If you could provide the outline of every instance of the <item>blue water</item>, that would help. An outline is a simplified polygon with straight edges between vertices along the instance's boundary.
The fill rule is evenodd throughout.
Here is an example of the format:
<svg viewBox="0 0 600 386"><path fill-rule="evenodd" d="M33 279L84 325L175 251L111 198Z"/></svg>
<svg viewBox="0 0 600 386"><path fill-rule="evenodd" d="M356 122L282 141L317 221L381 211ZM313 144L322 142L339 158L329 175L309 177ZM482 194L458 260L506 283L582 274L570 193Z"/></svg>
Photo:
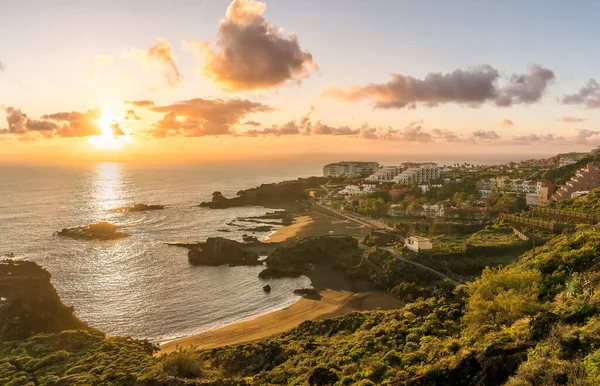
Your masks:
<svg viewBox="0 0 600 386"><path fill-rule="evenodd" d="M210 200L212 192L219 190L225 195L234 195L237 191L264 183L320 174L320 164L280 164L258 163L236 164L135 164L101 163L76 166L0 164L0 255L14 253L16 259L27 259L37 262L52 274L52 281L65 304L74 306L79 317L110 335L125 335L157 341L164 341L197 333L284 307L297 300L292 290L311 284L306 277L265 281L256 278L262 267L196 267L188 265L186 249L164 245L171 241L202 241L211 236L222 236L238 240L245 231L224 224L240 217L261 215L272 210L261 207L249 207L213 210L196 206L202 201ZM54 230L107 220L122 227L132 236L118 241L84 242L52 236ZM134 203L162 204L167 206L165 210L140 213L114 213L109 209ZM261 287L268 282L274 288L270 294L265 294ZM231 233L217 232L221 228L229 228ZM256 233L260 237L266 237L268 233Z"/></svg>

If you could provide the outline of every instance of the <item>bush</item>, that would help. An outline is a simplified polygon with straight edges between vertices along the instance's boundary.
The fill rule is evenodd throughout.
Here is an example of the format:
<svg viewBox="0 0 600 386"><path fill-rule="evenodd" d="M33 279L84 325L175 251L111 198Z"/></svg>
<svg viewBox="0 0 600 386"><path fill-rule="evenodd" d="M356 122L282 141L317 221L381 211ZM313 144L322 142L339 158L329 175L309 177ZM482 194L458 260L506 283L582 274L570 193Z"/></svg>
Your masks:
<svg viewBox="0 0 600 386"><path fill-rule="evenodd" d="M203 371L202 361L198 353L191 350L186 350L180 349L163 357L161 362L162 370L167 374L173 376L188 378L200 377L202 375Z"/></svg>

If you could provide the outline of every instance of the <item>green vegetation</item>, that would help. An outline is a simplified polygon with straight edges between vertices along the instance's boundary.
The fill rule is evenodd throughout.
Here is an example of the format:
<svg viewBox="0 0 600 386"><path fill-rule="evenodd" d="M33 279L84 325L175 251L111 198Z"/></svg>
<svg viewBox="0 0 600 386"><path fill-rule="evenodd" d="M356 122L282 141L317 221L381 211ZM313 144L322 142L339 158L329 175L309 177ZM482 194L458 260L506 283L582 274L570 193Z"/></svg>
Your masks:
<svg viewBox="0 0 600 386"><path fill-rule="evenodd" d="M550 205L556 209L572 211L591 213L600 214L600 187L591 191L587 195L579 197L573 199L569 199L559 202L554 202Z"/></svg>
<svg viewBox="0 0 600 386"><path fill-rule="evenodd" d="M547 171L542 175L542 178L551 180L556 186L564 185L575 173L578 170L586 166L590 163L592 163L596 166L600 166L600 153L598 149L597 149L589 153L580 154L577 158L577 163L559 168L554 168Z"/></svg>
<svg viewBox="0 0 600 386"><path fill-rule="evenodd" d="M514 246L521 243L522 240L517 237L510 225L500 222L493 225L489 225L480 231L476 232L467 239L466 243L473 246L487 246L502 247L502 248Z"/></svg>
<svg viewBox="0 0 600 386"><path fill-rule="evenodd" d="M597 385L600 379L600 226L585 225L568 234L558 235L534 251L525 252L514 262L504 267L485 269L478 280L452 290L443 288L436 278L420 273L380 251L372 250L366 254L369 261L381 266L381 280L401 297L414 299L412 304L398 310L358 312L339 318L305 322L291 331L266 340L203 351L183 350L163 356L152 356L155 347L145 342L122 338L106 338L98 331L91 329L44 334L0 343L0 383L12 385L114 384L121 385L323 385L373 385L409 384L414 385ZM502 242L501 234L510 239L503 224L482 230L475 238L483 240L486 233ZM437 291L422 292L416 281L440 286Z"/></svg>

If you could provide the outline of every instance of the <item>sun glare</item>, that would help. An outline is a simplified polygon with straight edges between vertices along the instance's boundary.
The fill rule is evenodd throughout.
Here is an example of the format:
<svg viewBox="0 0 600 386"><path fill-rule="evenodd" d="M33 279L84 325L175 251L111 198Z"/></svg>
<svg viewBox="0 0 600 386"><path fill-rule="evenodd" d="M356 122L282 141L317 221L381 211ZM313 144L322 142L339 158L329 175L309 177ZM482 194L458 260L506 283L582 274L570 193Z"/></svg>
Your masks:
<svg viewBox="0 0 600 386"><path fill-rule="evenodd" d="M93 136L89 138L89 143L95 148L99 150L112 151L122 150L129 141L129 135L127 134L122 135L116 134L112 127L115 124L124 119L121 117L103 114L101 118L96 121L103 135Z"/></svg>

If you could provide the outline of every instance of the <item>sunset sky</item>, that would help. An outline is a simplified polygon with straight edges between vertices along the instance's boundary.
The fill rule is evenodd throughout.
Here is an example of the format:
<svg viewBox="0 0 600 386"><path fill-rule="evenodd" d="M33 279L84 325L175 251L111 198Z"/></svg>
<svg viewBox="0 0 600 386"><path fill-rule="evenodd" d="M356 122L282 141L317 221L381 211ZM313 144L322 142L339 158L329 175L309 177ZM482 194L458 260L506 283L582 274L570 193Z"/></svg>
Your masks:
<svg viewBox="0 0 600 386"><path fill-rule="evenodd" d="M589 1L419 1L291 0L101 1L21 1L3 2L0 11L0 160L50 161L91 160L155 161L280 160L309 158L317 160L365 159L382 160L498 160L521 159L570 151L586 151L600 145L600 55L598 48L600 3Z"/></svg>

